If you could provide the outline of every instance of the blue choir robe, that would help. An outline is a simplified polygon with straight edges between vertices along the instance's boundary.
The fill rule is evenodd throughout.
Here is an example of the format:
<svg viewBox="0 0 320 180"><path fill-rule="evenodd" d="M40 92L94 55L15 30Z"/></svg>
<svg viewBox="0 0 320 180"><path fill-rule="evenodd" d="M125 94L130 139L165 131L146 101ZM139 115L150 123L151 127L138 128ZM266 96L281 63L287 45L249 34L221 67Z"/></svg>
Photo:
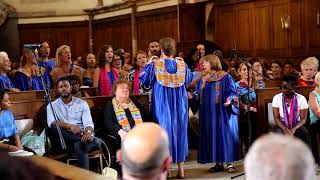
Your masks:
<svg viewBox="0 0 320 180"><path fill-rule="evenodd" d="M0 75L0 89L4 89L6 91L10 91L13 87L14 89L14 86L10 78L7 76Z"/></svg>
<svg viewBox="0 0 320 180"><path fill-rule="evenodd" d="M42 85L41 79L42 78L31 73L29 73L25 70L24 69L20 69L15 73L14 78L14 86L22 91L38 90L42 90L44 89Z"/></svg>
<svg viewBox="0 0 320 180"><path fill-rule="evenodd" d="M43 75L44 80L48 89L52 89L53 87L52 82L53 84L53 80L50 74L50 73L53 69L55 65L55 61L50 59L51 60L45 61L47 62L40 61L38 62L40 67L44 67L46 70L44 74Z"/></svg>
<svg viewBox="0 0 320 180"><path fill-rule="evenodd" d="M173 163L181 162L185 161L188 154L188 139L187 135L188 119L188 101L186 87L191 82L192 78L192 74L189 68L188 70L186 63L185 65L186 69L186 75L185 84L179 87L175 88L166 87L161 85L157 80L155 75L154 66L154 62L145 66L139 77L141 85L146 86L152 87L151 105L153 116L160 126L165 129L168 134L170 146L170 153ZM172 60L165 60L164 64L166 69L168 73L173 74L177 72L177 65L176 61Z"/></svg>
<svg viewBox="0 0 320 180"><path fill-rule="evenodd" d="M199 139L198 162L201 163L224 162L231 162L239 160L239 144L238 121L238 98L234 81L231 75L222 71L224 75L219 76L218 73L212 81L207 81L203 86L204 77L199 81L196 87L196 91L193 95L193 99L200 101L200 132ZM231 103L228 107L223 104L227 101L227 97L231 99Z"/></svg>

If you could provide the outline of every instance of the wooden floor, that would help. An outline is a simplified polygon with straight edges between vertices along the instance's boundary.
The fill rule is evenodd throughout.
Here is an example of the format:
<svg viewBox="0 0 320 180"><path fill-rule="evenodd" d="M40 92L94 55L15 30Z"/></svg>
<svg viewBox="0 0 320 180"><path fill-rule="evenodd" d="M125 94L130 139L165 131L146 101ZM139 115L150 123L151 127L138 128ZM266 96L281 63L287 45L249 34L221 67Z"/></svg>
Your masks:
<svg viewBox="0 0 320 180"><path fill-rule="evenodd" d="M224 180L230 180L232 176L235 176L239 174L243 173L243 161L236 162L235 165L237 172L233 173L228 173L227 171L216 173L211 173L207 170L215 164L199 164L195 161L189 161L185 163L185 173L186 179L205 179ZM170 171L172 176L176 176L177 172L177 166L176 164L172 165L172 166ZM240 180L244 179L244 176L240 176L239 178L235 178L235 180ZM171 178L169 179L173 179L175 178Z"/></svg>

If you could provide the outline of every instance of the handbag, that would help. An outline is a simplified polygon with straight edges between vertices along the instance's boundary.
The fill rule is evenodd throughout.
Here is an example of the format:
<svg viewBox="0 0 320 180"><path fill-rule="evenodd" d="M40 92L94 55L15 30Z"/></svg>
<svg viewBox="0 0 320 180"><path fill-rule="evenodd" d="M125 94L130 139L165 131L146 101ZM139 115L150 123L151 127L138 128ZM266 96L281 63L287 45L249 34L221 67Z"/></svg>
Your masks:
<svg viewBox="0 0 320 180"><path fill-rule="evenodd" d="M39 135L34 135L34 131L32 130L30 130L26 135L21 138L21 141L22 145L26 147L31 149L32 150L37 154L35 155L42 156L45 152L45 134L44 136L45 131L43 130L41 134L38 136Z"/></svg>

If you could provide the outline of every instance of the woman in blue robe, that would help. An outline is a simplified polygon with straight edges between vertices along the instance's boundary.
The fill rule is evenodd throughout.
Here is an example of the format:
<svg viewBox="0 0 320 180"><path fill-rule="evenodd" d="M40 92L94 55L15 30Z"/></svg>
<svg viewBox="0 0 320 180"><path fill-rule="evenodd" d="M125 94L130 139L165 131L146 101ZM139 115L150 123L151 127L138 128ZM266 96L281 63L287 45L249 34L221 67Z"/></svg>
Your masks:
<svg viewBox="0 0 320 180"><path fill-rule="evenodd" d="M239 160L239 146L238 123L238 98L234 81L231 75L222 70L222 67L219 58L215 55L209 55L205 56L203 65L205 70L207 73L198 83L196 87L196 92L192 94L188 93L188 97L197 100L200 104L200 132L199 139L198 162L201 163L209 163L216 162L215 166L209 169L209 172L216 172L224 170L223 163L224 162L228 163L227 168L228 172L236 172L235 167L230 163Z"/></svg>
<svg viewBox="0 0 320 180"><path fill-rule="evenodd" d="M160 126L165 129L168 134L170 143L170 154L173 162L178 164L178 171L177 178L184 178L184 170L183 166L188 154L188 140L187 136L188 116L188 101L186 89L187 85L192 81L192 73L185 63L180 59L174 59L173 56L175 53L175 43L173 39L169 38L160 39L160 45L163 59L159 59L156 57L152 57L144 68L140 75L140 83L144 86L148 86L152 87L152 104L151 102L153 116Z"/></svg>
<svg viewBox="0 0 320 180"><path fill-rule="evenodd" d="M9 58L7 53L3 51L1 51L0 54L0 89L4 89L5 91L18 92L19 92L19 89L14 88L13 84L11 80L8 75L8 74L11 70L11 62Z"/></svg>
<svg viewBox="0 0 320 180"><path fill-rule="evenodd" d="M27 48L24 48L22 57L21 62L22 67L20 67L14 76L14 86L22 91L37 90L42 90L44 89L42 85L40 73L40 69L42 74L44 74L46 70L46 69L42 67L38 68L36 64L36 60L32 50Z"/></svg>

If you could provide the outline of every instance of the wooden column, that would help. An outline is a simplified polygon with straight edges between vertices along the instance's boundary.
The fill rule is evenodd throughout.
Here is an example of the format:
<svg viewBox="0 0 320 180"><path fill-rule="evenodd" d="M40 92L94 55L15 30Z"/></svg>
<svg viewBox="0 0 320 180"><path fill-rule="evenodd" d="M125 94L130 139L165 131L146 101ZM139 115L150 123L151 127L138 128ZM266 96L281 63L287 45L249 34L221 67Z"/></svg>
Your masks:
<svg viewBox="0 0 320 180"><path fill-rule="evenodd" d="M89 16L89 21L88 25L89 31L88 36L89 34L89 49L90 53L93 53L93 45L94 47L93 38L93 33L92 24L94 15L92 14L87 15Z"/></svg>
<svg viewBox="0 0 320 180"><path fill-rule="evenodd" d="M136 18L136 5L134 5L136 4L132 5L131 10L132 8L131 17L131 24L132 40L132 57L135 57L136 56L137 48L137 33Z"/></svg>

